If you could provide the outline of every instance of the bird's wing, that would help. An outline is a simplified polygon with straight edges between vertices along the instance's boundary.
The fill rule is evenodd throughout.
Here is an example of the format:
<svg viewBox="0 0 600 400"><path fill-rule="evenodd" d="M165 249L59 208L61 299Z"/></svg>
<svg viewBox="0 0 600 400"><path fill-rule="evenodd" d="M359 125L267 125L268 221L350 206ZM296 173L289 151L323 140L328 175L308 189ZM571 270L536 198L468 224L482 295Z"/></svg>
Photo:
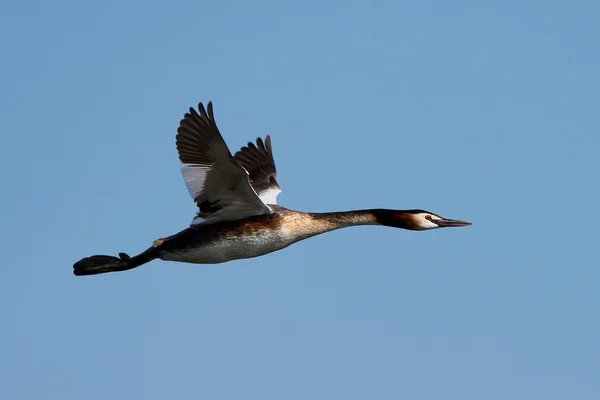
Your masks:
<svg viewBox="0 0 600 400"><path fill-rule="evenodd" d="M199 207L198 216L192 221L192 225L200 223L210 223L221 221L242 219L249 216L273 213L271 209L260 199L250 184L248 172L233 158L216 125L210 101L206 110L201 102L198 106L199 115L192 107L185 115L179 126L176 138L176 144L180 160L183 165L182 172L185 183L190 194Z"/></svg>
<svg viewBox="0 0 600 400"><path fill-rule="evenodd" d="M235 160L245 168L249 175L250 183L262 201L266 204L277 204L277 195L282 191L276 180L277 173L273 156L270 136L268 134L264 141L261 138L257 138L256 145L250 142L234 155Z"/></svg>

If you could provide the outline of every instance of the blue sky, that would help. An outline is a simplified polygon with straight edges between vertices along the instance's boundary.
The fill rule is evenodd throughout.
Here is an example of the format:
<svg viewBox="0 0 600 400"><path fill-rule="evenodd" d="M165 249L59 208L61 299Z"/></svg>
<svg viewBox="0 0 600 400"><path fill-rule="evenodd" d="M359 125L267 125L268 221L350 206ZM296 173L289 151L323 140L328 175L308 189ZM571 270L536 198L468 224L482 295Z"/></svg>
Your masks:
<svg viewBox="0 0 600 400"><path fill-rule="evenodd" d="M3 187L0 265L0 353L1 399L203 398L208 399L406 398L411 399L597 399L600 395L600 305L598 247L600 56L598 49L600 7L597 2L521 1L309 2L115 2L11 2L0 15L0 146ZM142 252L155 239L184 229L196 211L181 180L174 142L177 124L189 106L213 100L217 122L233 151L258 136L272 135L284 206L308 212L368 208L423 208L444 216L472 221L471 227L417 233L378 227L351 228L323 235L260 258L210 266L155 262L129 272L82 278L72 276L72 262L89 255Z"/></svg>

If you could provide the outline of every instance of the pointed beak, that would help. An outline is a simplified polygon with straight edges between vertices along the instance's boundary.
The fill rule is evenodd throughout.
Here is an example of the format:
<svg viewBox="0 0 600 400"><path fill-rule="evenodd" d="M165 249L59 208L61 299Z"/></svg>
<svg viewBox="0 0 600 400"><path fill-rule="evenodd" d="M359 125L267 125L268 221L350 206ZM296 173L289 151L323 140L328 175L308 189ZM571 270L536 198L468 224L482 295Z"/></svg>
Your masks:
<svg viewBox="0 0 600 400"><path fill-rule="evenodd" d="M440 219L431 221L438 225L438 227L459 227L471 225L472 223L464 221L448 219Z"/></svg>

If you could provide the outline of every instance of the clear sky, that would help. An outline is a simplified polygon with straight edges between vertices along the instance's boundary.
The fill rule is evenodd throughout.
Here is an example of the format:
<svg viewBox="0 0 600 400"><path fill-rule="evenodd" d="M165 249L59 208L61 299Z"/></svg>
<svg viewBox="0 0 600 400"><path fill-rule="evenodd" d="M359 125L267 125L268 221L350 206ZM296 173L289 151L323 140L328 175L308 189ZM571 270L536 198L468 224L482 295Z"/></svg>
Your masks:
<svg viewBox="0 0 600 400"><path fill-rule="evenodd" d="M600 3L593 1L336 1L216 1L166 2L6 2L0 14L0 159L3 182L0 266L0 398L5 399L492 399L600 399L600 264L597 257L600 189L600 49ZM217 122L232 152L256 137L271 133L284 206L309 212L370 208L423 208L446 217L473 221L471 228L416 232L377 227L352 228L322 235L260 258L207 266L158 261L128 272L81 278L72 275L72 263L90 254L140 253L154 240L186 228L196 211L181 180L174 139L179 120L190 106L213 100Z"/></svg>

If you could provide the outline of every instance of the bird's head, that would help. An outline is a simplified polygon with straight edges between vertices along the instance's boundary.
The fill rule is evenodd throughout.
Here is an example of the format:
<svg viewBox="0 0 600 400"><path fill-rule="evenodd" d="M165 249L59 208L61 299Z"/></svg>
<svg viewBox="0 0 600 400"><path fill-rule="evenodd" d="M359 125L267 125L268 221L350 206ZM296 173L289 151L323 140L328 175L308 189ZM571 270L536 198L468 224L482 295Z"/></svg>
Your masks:
<svg viewBox="0 0 600 400"><path fill-rule="evenodd" d="M471 225L471 223L458 220L447 219L433 213L423 210L415 209L413 210L375 210L375 214L378 222L382 225L418 231L434 229L446 227L459 227Z"/></svg>
<svg viewBox="0 0 600 400"><path fill-rule="evenodd" d="M410 225L410 229L417 230L426 230L447 227L459 227L471 225L471 223L465 221L449 219L444 218L436 214L423 210L406 210L406 215Z"/></svg>

